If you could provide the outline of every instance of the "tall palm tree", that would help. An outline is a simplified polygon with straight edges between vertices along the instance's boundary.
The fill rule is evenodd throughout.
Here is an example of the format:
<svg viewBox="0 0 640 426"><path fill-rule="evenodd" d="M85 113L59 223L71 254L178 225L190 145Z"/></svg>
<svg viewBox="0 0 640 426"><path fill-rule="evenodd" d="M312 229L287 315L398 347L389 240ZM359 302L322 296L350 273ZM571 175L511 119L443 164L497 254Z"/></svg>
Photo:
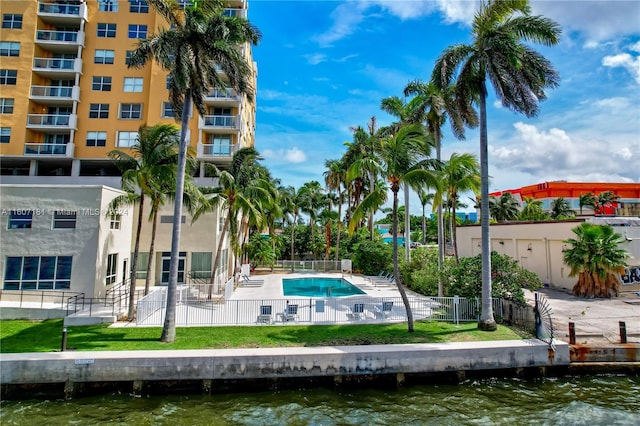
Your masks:
<svg viewBox="0 0 640 426"><path fill-rule="evenodd" d="M551 201L551 217L555 219L570 217L575 217L575 211L571 209L569 204L567 200L563 196Z"/></svg>
<svg viewBox="0 0 640 426"><path fill-rule="evenodd" d="M346 170L341 160L325 160L325 166L327 169L324 174L326 187L330 191L336 191L338 196L337 227L337 235L335 255L335 260L339 261L339 252L341 232L342 218L343 193L341 187L342 184L345 180Z"/></svg>
<svg viewBox="0 0 640 426"><path fill-rule="evenodd" d="M529 220L533 221L546 219L547 215L543 212L542 207L543 204L541 200L537 200L533 197L525 197L523 201L524 205L522 210L519 215L519 219L524 220Z"/></svg>
<svg viewBox="0 0 640 426"><path fill-rule="evenodd" d="M338 220L338 213L329 207L327 207L318 213L318 218L325 231L325 253L324 260L328 261L329 259L331 244L331 228L332 224Z"/></svg>
<svg viewBox="0 0 640 426"><path fill-rule="evenodd" d="M583 207L588 207L595 210L597 200L593 192L588 192L590 193L583 194L581 193L579 197L579 207L580 215L584 214L583 213Z"/></svg>
<svg viewBox="0 0 640 426"><path fill-rule="evenodd" d="M453 213L450 216L451 240L456 261L458 261L458 254L456 238L456 208L459 201L459 195L461 192L472 191L476 194L480 188L480 168L477 159L474 155L467 153L459 154L454 152L447 161L443 163L439 172L440 182L439 190L436 196L437 204L441 205L444 198L448 200Z"/></svg>
<svg viewBox="0 0 640 426"><path fill-rule="evenodd" d="M440 88L450 87L457 70L456 85L456 99L459 104L466 105L470 99L477 99L480 122L481 205L482 263L482 310L477 327L483 330L497 330L491 302L491 276L488 191L489 181L487 150L487 114L486 101L488 96L487 79L493 85L498 98L506 108L530 117L538 114L538 102L546 99L545 89L556 87L559 82L559 75L550 62L526 43L535 42L550 46L558 43L561 30L556 22L541 16L531 16L528 0L498 0L482 3L473 20L471 34L472 44L457 44L446 49L436 61L431 81Z"/></svg>
<svg viewBox="0 0 640 426"><path fill-rule="evenodd" d="M417 191L418 197L420 201L422 209L422 244L426 244L426 205L433 203L434 198L436 194L429 192L423 187Z"/></svg>
<svg viewBox="0 0 640 426"><path fill-rule="evenodd" d="M604 214L607 207L612 207L614 203L615 203L621 198L612 191L604 191L599 194L595 197L594 204L594 211L598 214Z"/></svg>
<svg viewBox="0 0 640 426"><path fill-rule="evenodd" d="M489 208L491 216L498 222L504 222L518 219L519 212L519 204L512 194L504 191L499 197L490 197L489 202Z"/></svg>
<svg viewBox="0 0 640 426"><path fill-rule="evenodd" d="M166 20L168 26L140 41L130 58L129 67L140 68L155 60L169 75L169 89L170 101L181 124L181 130L176 183L169 278L167 293L167 307L161 341L170 342L175 340L176 299L182 208L186 162L188 123L192 103L201 115L206 115L205 96L211 87L232 87L239 93L252 98L254 90L252 86L253 72L250 65L243 57L240 47L247 43L257 44L261 36L258 30L244 18L224 15L224 3L219 0L199 0L183 7L175 0L147 0L159 15ZM220 67L226 76L225 81L216 67Z"/></svg>
<svg viewBox="0 0 640 426"><path fill-rule="evenodd" d="M299 198L301 212L308 214L311 239L311 246L315 256L316 238L315 240L316 223L318 214L325 202L323 189L318 181L313 180L309 182L304 183L300 190L300 200Z"/></svg>
<svg viewBox="0 0 640 426"><path fill-rule="evenodd" d="M126 194L113 200L113 205L139 203L137 227L131 266L129 303L128 314L129 319L133 319L135 306L134 302L140 239L145 199L149 197L152 201L152 208L150 218L153 222L151 250L154 244L157 209L153 209L154 200L159 200L168 193L167 183L174 181L177 168L177 148L178 144L177 127L167 124L162 124L151 127L140 126L135 144L128 151L112 150L108 154L122 173L121 185ZM149 268L147 268L147 280L145 284L146 293L149 280ZM149 265L153 262L150 253Z"/></svg>
<svg viewBox="0 0 640 426"><path fill-rule="evenodd" d="M419 117L424 117L429 132L433 137L436 150L436 158L438 162L442 161L441 153L442 139L442 127L448 118L450 122L452 132L457 139L464 140L465 136L464 132L465 126L476 127L478 123L478 117L470 101L461 108L456 104L454 97L455 85L442 88L431 82L427 83L416 80L409 83L404 90L405 96L415 95L416 111ZM438 268L441 269L444 263L445 249L443 214L441 200L433 200L436 201L438 257ZM438 278L438 296L444 296L444 289L442 279Z"/></svg>
<svg viewBox="0 0 640 426"><path fill-rule="evenodd" d="M299 198L298 193L294 187L288 185L288 187L280 189L282 206L283 206L283 213L285 217L287 217L291 228L290 245L290 259L293 263L295 254L295 229L297 224L300 211L298 198Z"/></svg>
<svg viewBox="0 0 640 426"><path fill-rule="evenodd" d="M429 164L422 155L425 136L424 127L419 124L406 124L399 126L397 131L382 138L376 152L382 171L381 175L385 178L393 195L393 216L392 225L393 247L393 264L395 281L402 298L407 314L409 333L414 331L413 317L411 307L399 273L398 260L398 247L397 243L398 233L398 195L401 185L409 185L414 186L421 185L436 186L436 177L432 171L428 170Z"/></svg>
<svg viewBox="0 0 640 426"><path fill-rule="evenodd" d="M619 295L620 275L624 273L628 253L619 247L624 240L620 234L615 233L614 228L608 225L597 225L584 222L572 230L577 238L562 241L572 246L563 252L563 260L570 268L569 276L579 276L578 280L572 290L574 295L584 297L610 297Z"/></svg>

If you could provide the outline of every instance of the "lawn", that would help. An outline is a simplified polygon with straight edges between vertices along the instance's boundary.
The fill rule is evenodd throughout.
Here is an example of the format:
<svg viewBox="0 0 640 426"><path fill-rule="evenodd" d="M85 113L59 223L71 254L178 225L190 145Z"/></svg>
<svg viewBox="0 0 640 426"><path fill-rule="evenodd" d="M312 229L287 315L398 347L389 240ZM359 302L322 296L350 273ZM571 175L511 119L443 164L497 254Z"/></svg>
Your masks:
<svg viewBox="0 0 640 426"><path fill-rule="evenodd" d="M251 326L207 327L177 327L177 337L175 342L169 344L160 342L161 328L110 328L106 325L68 327L67 338L67 350L88 351L94 350L107 351L136 350L238 348L349 345L430 343L499 340L517 340L523 337L507 327L501 326L494 332L478 331L476 322L457 324L419 321L415 323L415 333L408 333L406 323L392 324L328 325ZM27 321L22 320L0 321L0 353L50 352L60 350L63 324L61 320Z"/></svg>

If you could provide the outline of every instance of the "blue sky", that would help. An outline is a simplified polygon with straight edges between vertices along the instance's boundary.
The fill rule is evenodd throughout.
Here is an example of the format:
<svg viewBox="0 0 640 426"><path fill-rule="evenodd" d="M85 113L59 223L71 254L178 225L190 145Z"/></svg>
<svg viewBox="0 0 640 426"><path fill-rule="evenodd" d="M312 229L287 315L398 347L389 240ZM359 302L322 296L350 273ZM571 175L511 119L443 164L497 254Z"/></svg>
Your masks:
<svg viewBox="0 0 640 426"><path fill-rule="evenodd" d="M344 142L353 140L350 127L366 124L373 115L381 126L394 120L379 109L381 98L400 95L409 80L429 78L435 59L449 45L469 42L469 24L479 2L473 0L375 1L250 0L248 18L262 31L263 39L253 52L258 69L256 148L264 158L263 164L285 185L299 186L314 179L324 185L325 159L339 159L345 151ZM549 91L537 117L529 118L503 109L492 93L488 103L490 190L504 190L551 180L640 182L640 1L543 0L531 2L533 13L549 17L561 25L563 32L560 44L553 47L534 46L557 67L561 77L560 87ZM478 156L478 130L468 130L466 140L458 141L451 135L447 123L443 143L443 160L455 152L468 152ZM411 212L419 215L420 204L412 203Z"/></svg>

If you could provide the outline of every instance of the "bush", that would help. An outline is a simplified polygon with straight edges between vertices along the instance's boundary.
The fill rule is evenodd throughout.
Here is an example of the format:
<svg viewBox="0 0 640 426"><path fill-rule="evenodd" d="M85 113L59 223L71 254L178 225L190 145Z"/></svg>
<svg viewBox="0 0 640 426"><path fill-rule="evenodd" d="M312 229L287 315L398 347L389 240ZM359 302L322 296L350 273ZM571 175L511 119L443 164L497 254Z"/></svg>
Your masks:
<svg viewBox="0 0 640 426"><path fill-rule="evenodd" d="M405 261L400 262L399 268L401 277L404 284L412 290L418 293L430 296L437 296L438 292L438 253L437 248L427 247L419 247L411 251L411 259L409 263ZM455 263L454 259L450 257L445 257L445 265ZM443 281L446 287L446 280L443 274Z"/></svg>
<svg viewBox="0 0 640 426"><path fill-rule="evenodd" d="M392 246L387 244L380 240L364 240L354 246L353 257L353 268L365 275L377 275L381 270L390 271L392 267Z"/></svg>
<svg viewBox="0 0 640 426"><path fill-rule="evenodd" d="M507 255L501 255L496 252L491 252L492 296L514 300L525 303L523 287L533 289L541 287L542 283L536 274L519 267L518 262ZM469 298L480 297L482 293L481 262L481 255L470 258L461 258L459 264L447 268L448 284L447 295L451 296L456 295Z"/></svg>

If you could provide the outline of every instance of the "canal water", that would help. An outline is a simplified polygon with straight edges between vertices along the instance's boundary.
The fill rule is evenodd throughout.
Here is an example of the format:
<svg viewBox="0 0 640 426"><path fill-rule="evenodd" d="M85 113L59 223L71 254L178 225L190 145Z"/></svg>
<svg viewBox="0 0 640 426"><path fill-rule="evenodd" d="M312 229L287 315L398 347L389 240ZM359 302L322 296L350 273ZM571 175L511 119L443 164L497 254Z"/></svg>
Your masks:
<svg viewBox="0 0 640 426"><path fill-rule="evenodd" d="M13 425L225 425L464 425L635 425L640 425L640 377L610 375L583 377L542 378L534 380L506 379L488 379L468 380L458 385L415 385L393 390L371 389L352 390L316 388L254 393L235 393L208 396L196 395L144 396L135 397L127 394L116 393L70 400L47 400L1 401L0 424L4 426Z"/></svg>

